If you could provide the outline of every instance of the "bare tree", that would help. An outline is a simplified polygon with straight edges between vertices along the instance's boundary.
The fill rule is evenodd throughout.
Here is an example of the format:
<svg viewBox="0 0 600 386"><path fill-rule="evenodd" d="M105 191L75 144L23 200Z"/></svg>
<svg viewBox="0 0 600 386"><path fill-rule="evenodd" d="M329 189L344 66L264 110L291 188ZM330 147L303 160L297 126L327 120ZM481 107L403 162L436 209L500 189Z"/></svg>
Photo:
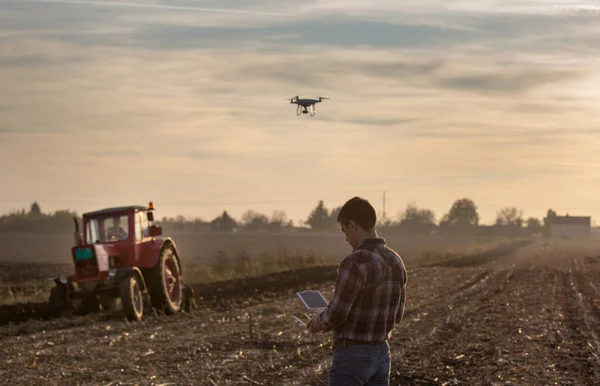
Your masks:
<svg viewBox="0 0 600 386"><path fill-rule="evenodd" d="M283 210L274 210L271 217L270 222L269 224L271 228L279 230L285 227L289 226L290 223L286 214Z"/></svg>
<svg viewBox="0 0 600 386"><path fill-rule="evenodd" d="M254 230L267 229L269 224L269 218L265 215L257 212L253 210L247 210L242 216L242 227L246 230Z"/></svg>
<svg viewBox="0 0 600 386"><path fill-rule="evenodd" d="M523 212L515 207L505 207L497 212L495 224L502 226L517 227L519 228L523 226L524 221L523 216Z"/></svg>
<svg viewBox="0 0 600 386"><path fill-rule="evenodd" d="M402 214L400 214L400 227L402 231L414 234L431 234L431 233L435 227L435 216L434 212L428 209L420 209L414 204L409 204Z"/></svg>
<svg viewBox="0 0 600 386"><path fill-rule="evenodd" d="M448 214L444 215L440 223L440 228L441 228L452 233L468 233L478 226L480 217L478 213L478 209L473 200L466 198L455 200Z"/></svg>
<svg viewBox="0 0 600 386"><path fill-rule="evenodd" d="M538 218L531 217L527 219L526 223L526 227L529 231L531 233L539 233L543 231L543 227L541 222Z"/></svg>

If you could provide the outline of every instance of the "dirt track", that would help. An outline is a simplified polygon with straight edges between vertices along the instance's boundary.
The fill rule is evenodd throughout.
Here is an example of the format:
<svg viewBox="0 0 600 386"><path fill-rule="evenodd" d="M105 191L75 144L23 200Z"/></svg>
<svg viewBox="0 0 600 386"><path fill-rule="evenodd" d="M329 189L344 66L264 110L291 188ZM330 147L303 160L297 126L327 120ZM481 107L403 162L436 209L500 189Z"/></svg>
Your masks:
<svg viewBox="0 0 600 386"><path fill-rule="evenodd" d="M409 272L408 310L391 343L394 358L392 369L394 385L440 384L530 385L553 384L591 385L600 380L600 245L563 242L547 244L535 242L468 257L443 261L406 261ZM215 287L197 286L200 309L194 315L156 316L137 324L126 323L118 316L96 315L46 321L33 321L0 327L0 383L5 384L36 385L161 385L314 385L325 384L331 356L329 334L310 335L292 319L292 313L300 317L305 311L292 292L309 287L321 289L326 296L331 296L335 267L276 275L261 283L229 284L216 300L209 295Z"/></svg>

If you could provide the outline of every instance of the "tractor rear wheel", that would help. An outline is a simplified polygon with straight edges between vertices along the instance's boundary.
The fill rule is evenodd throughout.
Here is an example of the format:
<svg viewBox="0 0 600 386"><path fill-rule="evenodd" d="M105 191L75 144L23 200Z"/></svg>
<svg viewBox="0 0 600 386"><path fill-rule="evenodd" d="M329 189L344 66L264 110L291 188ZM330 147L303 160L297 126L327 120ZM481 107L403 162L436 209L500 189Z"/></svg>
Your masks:
<svg viewBox="0 0 600 386"><path fill-rule="evenodd" d="M136 273L123 280L120 284L120 294L123 311L128 320L133 321L140 321L144 312L144 299L141 281Z"/></svg>
<svg viewBox="0 0 600 386"><path fill-rule="evenodd" d="M148 271L146 279L153 306L159 309L163 308L167 314L177 313L181 310L183 302L183 286L181 282L181 275L178 258L172 245L168 244L162 249L157 265Z"/></svg>

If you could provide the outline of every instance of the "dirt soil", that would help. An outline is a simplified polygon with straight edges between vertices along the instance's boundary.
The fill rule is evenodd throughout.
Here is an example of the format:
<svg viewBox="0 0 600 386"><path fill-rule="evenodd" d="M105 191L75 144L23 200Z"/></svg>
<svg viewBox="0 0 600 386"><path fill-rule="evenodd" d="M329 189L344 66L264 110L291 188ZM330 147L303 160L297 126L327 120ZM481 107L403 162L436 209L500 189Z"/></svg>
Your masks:
<svg viewBox="0 0 600 386"><path fill-rule="evenodd" d="M522 243L475 255L451 258L440 261L406 261L409 273L407 310L404 320L397 327L390 343L393 357L391 385L593 385L600 379L600 244L561 241ZM337 267L321 267L273 275L259 279L195 286L198 308L194 313L171 316L153 315L138 323L127 323L120 314L93 314L66 319L38 320L44 313L42 305L30 306L40 315L23 310L20 324L6 321L16 307L0 309L5 322L0 328L0 383L15 385L325 385L331 358L330 334L309 334L291 315L303 318L304 308L293 292L307 288L321 289L327 297L331 296Z"/></svg>

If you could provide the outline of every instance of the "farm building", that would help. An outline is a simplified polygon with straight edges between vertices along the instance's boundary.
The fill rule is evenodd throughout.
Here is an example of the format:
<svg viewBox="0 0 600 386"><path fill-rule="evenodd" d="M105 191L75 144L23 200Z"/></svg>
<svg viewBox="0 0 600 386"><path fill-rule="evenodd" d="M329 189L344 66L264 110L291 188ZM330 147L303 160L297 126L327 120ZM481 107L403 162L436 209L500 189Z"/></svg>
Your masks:
<svg viewBox="0 0 600 386"><path fill-rule="evenodd" d="M552 216L545 219L545 220L549 227L549 237L554 238L581 239L589 239L591 236L591 216L571 216L567 215L565 216Z"/></svg>

